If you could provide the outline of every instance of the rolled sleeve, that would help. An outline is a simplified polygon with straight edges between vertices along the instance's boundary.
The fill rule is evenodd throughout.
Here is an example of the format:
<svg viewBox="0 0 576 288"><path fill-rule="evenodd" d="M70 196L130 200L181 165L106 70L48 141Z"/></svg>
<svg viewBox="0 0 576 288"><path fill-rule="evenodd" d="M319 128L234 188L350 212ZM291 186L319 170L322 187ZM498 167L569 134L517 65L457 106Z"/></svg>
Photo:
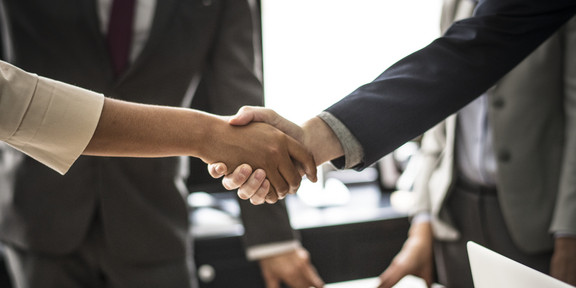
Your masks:
<svg viewBox="0 0 576 288"><path fill-rule="evenodd" d="M28 73L3 62L0 67L2 71L1 83L2 87L2 94L0 102L1 126L0 139L19 150L62 174L66 173L70 167L86 148L98 124L104 101L103 95Z"/></svg>

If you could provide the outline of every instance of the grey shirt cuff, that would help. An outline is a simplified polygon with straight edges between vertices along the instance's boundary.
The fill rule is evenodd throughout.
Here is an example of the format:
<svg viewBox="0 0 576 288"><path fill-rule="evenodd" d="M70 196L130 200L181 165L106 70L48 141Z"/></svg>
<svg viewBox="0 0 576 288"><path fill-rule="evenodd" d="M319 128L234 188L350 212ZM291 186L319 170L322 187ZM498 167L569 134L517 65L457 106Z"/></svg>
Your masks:
<svg viewBox="0 0 576 288"><path fill-rule="evenodd" d="M341 169L346 169L353 168L357 166L363 162L364 154L363 148L357 139L343 123L333 115L329 112L323 111L317 116L321 119L331 128L339 140L341 144L344 151L344 161L338 159L331 162L336 166Z"/></svg>

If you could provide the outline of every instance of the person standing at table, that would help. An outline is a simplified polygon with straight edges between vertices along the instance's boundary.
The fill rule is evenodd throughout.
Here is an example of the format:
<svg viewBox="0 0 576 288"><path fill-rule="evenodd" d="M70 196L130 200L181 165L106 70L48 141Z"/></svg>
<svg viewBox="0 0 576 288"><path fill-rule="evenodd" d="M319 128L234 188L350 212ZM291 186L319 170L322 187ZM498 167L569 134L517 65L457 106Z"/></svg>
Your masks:
<svg viewBox="0 0 576 288"><path fill-rule="evenodd" d="M576 13L576 2L563 0L546 1L532 0L479 0L473 16L453 23L446 33L429 45L394 64L373 81L362 86L301 126L297 126L270 110L261 108L244 108L230 123L239 126L256 120L270 123L304 143L312 152L318 165L329 160L341 168L363 169L405 142L424 132L484 93L572 18ZM559 191L541 191L534 194L521 195L523 191L507 194L498 193L504 206L523 205L524 209L503 209L503 218L517 225L511 233L516 245L526 251L541 251L554 245L555 252L552 258L553 275L570 283L574 281L570 267L575 263L566 256L576 254L576 244L572 236L576 234L574 203L574 162L569 160L560 165L564 157L570 158L574 155L572 133L564 135L566 131L575 130L570 123L574 117L572 101L557 98L549 102L548 96L520 100L526 95L514 95L520 101L533 100L529 108L547 110L540 116L549 118L530 120L555 126L550 130L533 127L526 131L514 129L505 137L513 141L559 141L550 145L551 149L566 148L562 151L537 151L528 157L541 157L540 153L553 153L546 158L543 163L557 169L562 168L564 175L553 175L551 179L544 179L545 185L557 186ZM252 177L245 177L234 173L223 178L229 187L240 187L238 195L243 198L260 200L273 192ZM503 149L497 153L501 165L498 173L505 173L515 159L532 160L515 154L523 152ZM556 85L559 80L573 88L574 79L562 75L555 77L540 77L528 81L540 81L546 78L546 85ZM519 239L532 228L544 231L549 228L554 232L555 239L546 232L538 233L538 239ZM222 176L227 170L225 165L210 165L211 174L215 177ZM562 54L552 55L572 60L572 49L560 49ZM572 73L573 65L563 64L551 69L566 68L566 73ZM496 108L507 109L506 103L501 99L494 102ZM548 104L565 115L548 114ZM540 139L534 138L534 130L547 136ZM557 200L547 194L542 198L543 193L557 193ZM541 217L542 205L548 218ZM480 189L489 194L493 194L491 189ZM530 167L515 163L519 169ZM526 124L509 122L509 126ZM559 85L554 89L565 89ZM569 32L567 38L574 37ZM559 207L551 207L557 202Z"/></svg>
<svg viewBox="0 0 576 288"><path fill-rule="evenodd" d="M9 48L6 60L25 70L127 101L169 106L200 107L216 114L232 114L242 105L263 105L263 96L260 74L255 8L253 1L102 0L46 1L22 0L4 0L2 4L3 46ZM0 237L7 247L7 258L16 286L22 287L195 287L187 208L183 198L188 193L185 183L189 170L186 158L140 159L100 158L79 158L65 176L61 176L31 159L16 156L3 158L10 161L1 181L3 196L0 200ZM317 286L322 284L311 266L290 226L285 208L280 206L247 207L250 203L241 203L249 256L260 257L263 270L275 280ZM275 256L264 253L264 244L274 245ZM290 268L297 262L299 269L285 269L270 260L275 260ZM284 273L294 270L296 277L288 278Z"/></svg>
<svg viewBox="0 0 576 288"><path fill-rule="evenodd" d="M425 134L423 138L421 150L422 167L414 185L416 196L413 223L404 246L387 269L380 276L382 283L380 287L391 287L406 274L414 274L432 282L433 270L437 272L438 282L448 287L473 287L466 247L467 241L475 241L512 259L574 285L576 280L573 272L576 268L576 232L567 229L574 220L570 215L576 214L576 205L566 199L575 198L576 161L576 94L576 18L574 18L482 96ZM443 30L452 22L471 15L474 5L471 0L446 0L443 6Z"/></svg>

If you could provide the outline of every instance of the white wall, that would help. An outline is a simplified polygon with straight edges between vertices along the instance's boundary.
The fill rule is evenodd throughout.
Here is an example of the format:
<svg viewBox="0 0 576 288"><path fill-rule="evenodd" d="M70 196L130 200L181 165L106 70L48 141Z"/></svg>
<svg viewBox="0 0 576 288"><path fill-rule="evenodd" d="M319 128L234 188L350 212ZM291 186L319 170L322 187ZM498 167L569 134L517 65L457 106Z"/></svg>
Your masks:
<svg viewBox="0 0 576 288"><path fill-rule="evenodd" d="M359 86L372 80L393 63L405 56L425 46L439 35L439 20L441 0L262 0L264 69L266 105L292 121L300 123L315 115Z"/></svg>

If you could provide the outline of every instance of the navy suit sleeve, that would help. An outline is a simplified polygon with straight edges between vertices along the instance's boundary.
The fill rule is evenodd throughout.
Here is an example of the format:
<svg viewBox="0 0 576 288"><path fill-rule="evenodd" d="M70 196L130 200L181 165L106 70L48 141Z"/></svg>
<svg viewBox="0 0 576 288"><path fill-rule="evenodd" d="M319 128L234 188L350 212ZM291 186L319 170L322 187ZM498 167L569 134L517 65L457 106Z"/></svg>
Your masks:
<svg viewBox="0 0 576 288"><path fill-rule="evenodd" d="M421 50L410 55L393 65L372 82L362 86L346 97L326 110L340 120L360 142L364 150L364 161L355 168L362 169L373 163L405 142L421 134L480 95L514 67L576 13L576 0L480 0L473 17L454 23L445 34Z"/></svg>

